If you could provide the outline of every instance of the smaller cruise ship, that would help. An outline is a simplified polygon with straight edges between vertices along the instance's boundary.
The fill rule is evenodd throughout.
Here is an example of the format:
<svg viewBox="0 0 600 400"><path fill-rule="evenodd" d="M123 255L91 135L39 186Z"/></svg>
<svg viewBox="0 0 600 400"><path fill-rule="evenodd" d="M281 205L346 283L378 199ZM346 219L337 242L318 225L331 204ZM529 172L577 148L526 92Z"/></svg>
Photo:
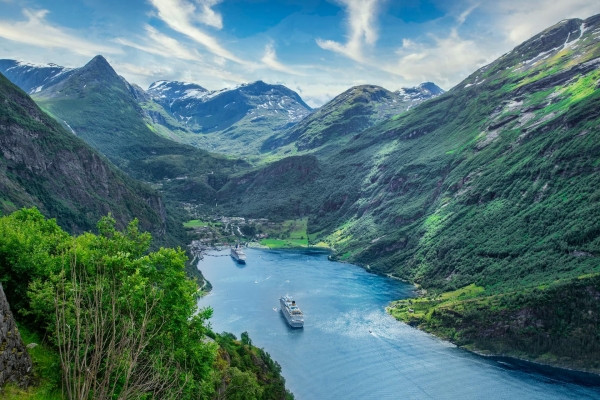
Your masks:
<svg viewBox="0 0 600 400"><path fill-rule="evenodd" d="M239 263L244 264L246 263L246 256L239 244L235 246L237 247L232 248L230 254L233 259Z"/></svg>
<svg viewBox="0 0 600 400"><path fill-rule="evenodd" d="M293 328L303 328L304 320L304 315L291 296L285 295L280 298L280 306L281 310L289 325Z"/></svg>

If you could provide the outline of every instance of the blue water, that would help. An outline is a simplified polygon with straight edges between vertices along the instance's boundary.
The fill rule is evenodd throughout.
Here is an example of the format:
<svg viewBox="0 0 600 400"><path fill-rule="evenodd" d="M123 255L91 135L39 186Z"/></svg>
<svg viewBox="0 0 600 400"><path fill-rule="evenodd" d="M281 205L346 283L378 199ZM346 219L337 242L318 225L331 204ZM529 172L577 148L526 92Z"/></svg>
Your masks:
<svg viewBox="0 0 600 400"><path fill-rule="evenodd" d="M265 349L281 366L287 387L300 399L600 399L600 380L593 376L514 362L509 359L493 359L475 355L397 321L385 313L384 308L390 301L412 296L414 287L399 281L370 274L355 266L327 261L326 252L272 251L247 249L248 263L244 266L235 263L228 255L229 251L215 252L198 263L198 267L213 285L213 292L198 301L201 307L211 306L215 311L210 323L216 332L229 331L239 337L241 332L248 331L254 344ZM305 315L305 327L301 331L289 328L279 309L278 297L285 294L293 295Z"/></svg>

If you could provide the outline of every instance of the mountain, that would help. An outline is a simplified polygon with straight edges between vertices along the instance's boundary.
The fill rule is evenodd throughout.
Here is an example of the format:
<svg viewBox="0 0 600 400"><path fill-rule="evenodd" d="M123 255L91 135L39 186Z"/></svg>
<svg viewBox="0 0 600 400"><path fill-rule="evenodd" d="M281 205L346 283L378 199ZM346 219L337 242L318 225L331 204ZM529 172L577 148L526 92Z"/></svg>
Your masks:
<svg viewBox="0 0 600 400"><path fill-rule="evenodd" d="M259 153L263 140L275 132L289 128L311 113L311 109L300 97L297 93L282 85L272 85L259 81L215 91L209 91L198 85L191 83L168 81L159 81L150 85L147 92L155 103L160 104L173 119L168 122L163 115L157 119L153 118L154 122L167 127L172 131L179 131L180 140L208 150L235 155L255 155ZM152 104L145 103L144 108L156 117L156 111Z"/></svg>
<svg viewBox="0 0 600 400"><path fill-rule="evenodd" d="M53 64L39 64L27 63L14 60L4 59L0 59L0 73L29 94L37 93L43 89L57 83L66 78L73 73L73 69L67 68Z"/></svg>
<svg viewBox="0 0 600 400"><path fill-rule="evenodd" d="M132 177L154 184L170 197L187 201L212 202L216 189L227 174L244 167L246 163L222 156L217 156L202 150L164 138L149 124L147 115L138 102L149 100L148 96L141 88L130 84L120 77L102 56L97 56L83 67L70 71L65 79L53 82L34 94L34 100L55 119L61 122L75 135L84 140Z"/></svg>
<svg viewBox="0 0 600 400"><path fill-rule="evenodd" d="M151 84L148 89L147 92L153 100L169 109L170 109L172 103L181 98L197 96L199 97L203 94L211 93L206 89L197 84L193 83L176 81L166 81L157 81Z"/></svg>
<svg viewBox="0 0 600 400"><path fill-rule="evenodd" d="M283 212L310 216L308 230L312 241L327 241L335 250L335 259L361 264L373 272L391 275L417 283L426 295L421 300L395 304L391 310L396 317L472 349L509 355L597 372L600 367L600 338L597 333L600 320L600 177L598 167L600 156L600 14L585 20L573 19L560 22L528 40L494 62L478 70L448 92L354 135L339 149L318 160L297 158L235 176L240 191L224 186L223 206L235 210L248 209L248 214L277 217L282 211L270 208L272 201L290 205ZM312 170L309 182L300 174L288 173L277 189L264 178L279 179L285 168ZM263 187L270 189L267 201L254 196Z"/></svg>
<svg viewBox="0 0 600 400"><path fill-rule="evenodd" d="M262 146L262 152L273 151L280 155L317 151L323 153L334 151L345 144L356 134L384 120L408 110L424 101L437 97L445 92L433 83L427 82L413 88L404 88L395 92L373 85L365 85L353 87L336 97L319 109L288 130L274 135L267 139Z"/></svg>
<svg viewBox="0 0 600 400"><path fill-rule="evenodd" d="M22 207L36 206L46 215L57 219L64 228L71 232L80 232L93 229L100 218L111 212L122 228L135 217L139 219L141 228L153 232L158 236L164 236L167 223L166 212L160 195L149 187L128 177L85 143L40 110L31 98L0 74L0 210L4 215Z"/></svg>

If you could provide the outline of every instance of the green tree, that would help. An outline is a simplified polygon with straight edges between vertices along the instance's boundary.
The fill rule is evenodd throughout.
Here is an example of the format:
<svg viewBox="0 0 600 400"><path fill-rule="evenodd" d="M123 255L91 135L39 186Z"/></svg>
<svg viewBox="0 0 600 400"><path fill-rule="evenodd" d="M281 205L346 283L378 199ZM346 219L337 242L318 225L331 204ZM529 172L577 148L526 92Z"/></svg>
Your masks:
<svg viewBox="0 0 600 400"><path fill-rule="evenodd" d="M197 310L198 285L185 274L186 255L182 249L162 249L149 253L151 235L139 231L137 220L132 221L123 232L117 230L115 220L108 215L98 223L98 235L88 233L73 238L60 229L54 220L47 220L35 209L25 209L0 219L0 269L2 280L11 290L11 301L52 340L59 352L65 392L72 399L139 398L145 396L168 398L207 398L215 390L211 375L218 345L204 340L208 330L205 322L213 314L211 309Z"/></svg>

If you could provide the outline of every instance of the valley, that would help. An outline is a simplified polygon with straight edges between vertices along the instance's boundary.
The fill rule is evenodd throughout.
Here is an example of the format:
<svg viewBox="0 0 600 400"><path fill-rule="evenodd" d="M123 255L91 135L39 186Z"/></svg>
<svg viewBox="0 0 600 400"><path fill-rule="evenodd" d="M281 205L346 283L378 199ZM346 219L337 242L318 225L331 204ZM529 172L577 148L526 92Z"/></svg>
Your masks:
<svg viewBox="0 0 600 400"><path fill-rule="evenodd" d="M377 364L403 368L379 355L385 350L419 363L409 341L391 345L403 333L420 344L429 363L437 351L447 363L462 368L453 374L469 376L471 355L456 353L411 327L430 333L463 349L491 357L507 357L600 375L600 14L583 19L564 19L540 32L445 90L429 80L413 87L391 88L360 82L313 109L296 90L259 80L214 90L186 80L156 80L145 89L125 79L102 54L77 68L7 59L0 60L0 226L0 278L13 308L21 309L24 337L61 334L47 316L57 312L49 302L54 292L67 296L79 265L92 294L94 275L107 291L137 296L136 311L121 303L133 323L144 324L142 299L153 298L153 306L178 317L171 325L152 314L157 341L148 341L149 348L164 351L170 359L145 359L163 383L176 376L183 390L197 391L201 382L211 388L203 398L225 398L237 379L254 392L249 398L293 399L283 377L322 359L303 358L296 365L281 340L297 340L307 349L315 349L287 331L268 334L239 311L236 298L247 291L254 302L248 311L267 322L273 310L257 292L259 265L280 278L279 284L259 281L271 290L282 290L287 282L278 260L294 265L308 290L290 283L301 294L318 298L333 281L368 299L339 302L329 299L325 308L358 309L363 331L375 323L383 335L352 336L352 327L330 320L369 353L358 353ZM239 242L256 258L245 267L234 265L225 252ZM492 386L493 364L481 360L481 377ZM211 318L219 328L244 330L240 340L232 333L217 334L207 322ZM533 393L538 386L555 396L549 387L528 380L519 393ZM188 298L182 309L164 289ZM325 322L315 322L321 336L332 340ZM221 284L232 298L223 299L224 292L203 296ZM295 376L292 391L310 395ZM173 336L188 355L169 348ZM267 352L271 339L279 365ZM416 374L414 380L424 384L427 374ZM122 279L110 283L106 270ZM255 283L248 288L239 286L244 279ZM566 382L556 399L571 389ZM254 347L247 333L263 346ZM442 398L444 385L434 386ZM318 306L307 300L317 316Z"/></svg>

